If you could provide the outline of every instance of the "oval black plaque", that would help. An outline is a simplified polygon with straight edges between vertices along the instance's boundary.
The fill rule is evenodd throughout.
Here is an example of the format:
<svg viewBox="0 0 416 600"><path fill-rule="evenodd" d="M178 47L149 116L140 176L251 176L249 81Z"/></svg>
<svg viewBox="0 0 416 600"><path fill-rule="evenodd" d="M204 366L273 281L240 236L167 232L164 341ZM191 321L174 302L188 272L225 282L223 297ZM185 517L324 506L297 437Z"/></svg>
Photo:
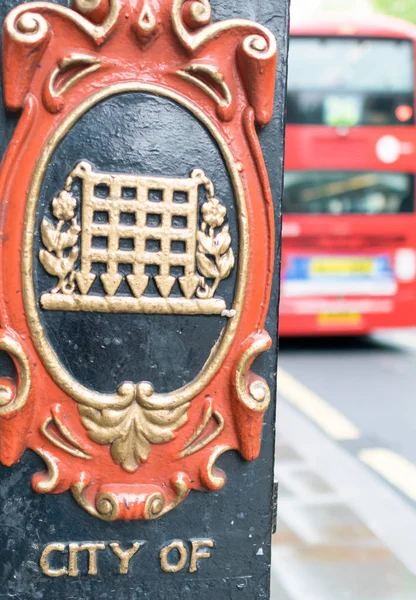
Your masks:
<svg viewBox="0 0 416 600"><path fill-rule="evenodd" d="M51 201L62 190L66 178L76 164L83 160L89 161L95 171L105 173L121 173L142 176L188 178L194 169L202 169L215 185L216 195L226 207L233 251L238 257L238 231L234 192L220 149L208 131L190 112L169 99L142 92L130 92L111 97L92 108L78 121L56 149L46 171L37 206L33 263L34 286L41 322L48 341L64 368L80 383L93 390L104 393L114 393L123 381L150 381L158 392L166 392L180 388L199 374L228 320L219 316L185 315L109 314L104 313L51 311L40 308L40 298L54 287L57 279L48 275L38 260L39 251L44 248L39 233L42 220L51 217ZM225 299L228 309L232 306L235 289L237 266L228 278L221 283L217 295ZM98 276L90 294L105 296ZM132 295L125 279L117 292L117 296ZM159 296L152 279L145 295ZM105 264L96 263L92 271L98 275L106 271ZM128 265L120 265L119 272L127 276L132 270ZM207 200L202 187L199 193L199 207ZM151 278L158 272L152 265L145 271ZM182 296L177 282L171 296ZM81 223L81 207L79 202L77 220ZM75 183L74 193L81 198L80 190Z"/></svg>

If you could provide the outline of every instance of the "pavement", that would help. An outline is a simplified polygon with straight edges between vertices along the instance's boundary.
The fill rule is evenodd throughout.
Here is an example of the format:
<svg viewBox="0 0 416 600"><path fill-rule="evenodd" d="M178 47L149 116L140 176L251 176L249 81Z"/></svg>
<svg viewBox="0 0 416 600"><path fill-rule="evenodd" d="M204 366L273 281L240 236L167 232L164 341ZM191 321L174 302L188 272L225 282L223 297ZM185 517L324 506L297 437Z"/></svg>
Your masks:
<svg viewBox="0 0 416 600"><path fill-rule="evenodd" d="M416 600L416 330L386 331L364 339L302 339L281 341L276 476L279 483L279 508L278 531L274 538L272 570L272 600Z"/></svg>

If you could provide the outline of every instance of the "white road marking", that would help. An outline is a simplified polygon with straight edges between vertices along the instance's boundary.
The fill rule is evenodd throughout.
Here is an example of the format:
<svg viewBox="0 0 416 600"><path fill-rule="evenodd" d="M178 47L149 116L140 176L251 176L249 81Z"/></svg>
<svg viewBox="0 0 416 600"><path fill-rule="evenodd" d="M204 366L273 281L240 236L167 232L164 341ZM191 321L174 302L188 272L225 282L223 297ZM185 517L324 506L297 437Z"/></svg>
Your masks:
<svg viewBox="0 0 416 600"><path fill-rule="evenodd" d="M287 372L280 367L278 378L278 386L279 392L283 397L300 410L318 425L329 435L334 439L338 441L354 440L360 438L360 432L356 426L351 422L340 412Z"/></svg>
<svg viewBox="0 0 416 600"><path fill-rule="evenodd" d="M412 500L416 501L416 466L403 457L388 449L380 448L373 448L360 451L359 458L366 464L381 475L387 480L399 489Z"/></svg>
<svg viewBox="0 0 416 600"><path fill-rule="evenodd" d="M284 401L280 401L278 408L278 416L281 429L293 448L310 469L320 476L350 508L363 521L412 573L416 575L416 554L415 550L416 530L416 510L394 490L347 451L317 430L309 420ZM274 562L273 567L278 573L283 565ZM302 596L305 600L308 596Z"/></svg>

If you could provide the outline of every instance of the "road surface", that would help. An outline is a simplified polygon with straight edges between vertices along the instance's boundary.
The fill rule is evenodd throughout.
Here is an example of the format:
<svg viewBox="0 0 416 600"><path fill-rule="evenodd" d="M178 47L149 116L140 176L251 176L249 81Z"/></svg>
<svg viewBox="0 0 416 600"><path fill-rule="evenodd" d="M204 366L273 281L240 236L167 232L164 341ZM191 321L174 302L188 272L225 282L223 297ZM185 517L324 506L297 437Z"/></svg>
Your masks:
<svg viewBox="0 0 416 600"><path fill-rule="evenodd" d="M272 600L416 600L416 330L381 333L366 339L284 340L281 344L276 475L279 482L279 529L274 539L272 573Z"/></svg>

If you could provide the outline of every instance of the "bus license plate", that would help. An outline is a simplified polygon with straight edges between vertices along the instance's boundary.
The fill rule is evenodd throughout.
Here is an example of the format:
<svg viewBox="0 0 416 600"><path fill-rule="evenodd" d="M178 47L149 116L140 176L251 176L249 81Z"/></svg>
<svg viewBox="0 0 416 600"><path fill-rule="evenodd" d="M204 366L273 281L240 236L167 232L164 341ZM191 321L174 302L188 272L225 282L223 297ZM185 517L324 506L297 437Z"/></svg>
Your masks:
<svg viewBox="0 0 416 600"><path fill-rule="evenodd" d="M361 315L357 313L348 313L344 314L336 313L331 314L318 314L318 321L319 325L324 326L338 325L351 326L356 326L360 324L361 320Z"/></svg>
<svg viewBox="0 0 416 600"><path fill-rule="evenodd" d="M312 258L310 265L310 273L314 276L349 276L353 275L370 276L374 273L374 261L371 259L331 257L325 258Z"/></svg>

